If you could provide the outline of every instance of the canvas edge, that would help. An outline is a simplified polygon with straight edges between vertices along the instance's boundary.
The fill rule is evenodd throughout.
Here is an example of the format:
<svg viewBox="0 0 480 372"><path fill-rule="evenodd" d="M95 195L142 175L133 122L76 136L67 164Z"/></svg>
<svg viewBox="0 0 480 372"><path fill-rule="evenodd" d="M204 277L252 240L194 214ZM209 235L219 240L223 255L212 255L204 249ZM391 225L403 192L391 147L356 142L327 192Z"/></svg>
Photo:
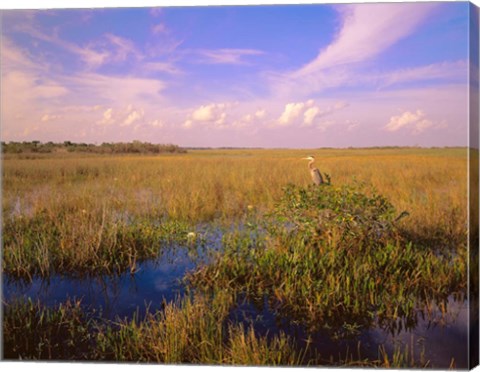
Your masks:
<svg viewBox="0 0 480 372"><path fill-rule="evenodd" d="M469 172L468 173L468 196L469 204L468 208L469 240L468 288L469 308L469 368L472 369L479 364L479 128L480 126L479 117L479 20L480 8L471 2L469 8L469 43L468 47L469 53L469 130L468 146L469 150L468 159Z"/></svg>

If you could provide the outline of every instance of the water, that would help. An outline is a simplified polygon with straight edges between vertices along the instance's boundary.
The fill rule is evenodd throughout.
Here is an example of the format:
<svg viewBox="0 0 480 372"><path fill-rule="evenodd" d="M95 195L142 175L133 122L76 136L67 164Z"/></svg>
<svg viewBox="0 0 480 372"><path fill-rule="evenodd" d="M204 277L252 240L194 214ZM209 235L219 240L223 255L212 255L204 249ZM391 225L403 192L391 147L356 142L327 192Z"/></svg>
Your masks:
<svg viewBox="0 0 480 372"><path fill-rule="evenodd" d="M379 347L383 346L390 357L397 348L403 351L408 347L409 361L412 347L415 361L420 362L423 353L423 361L430 361L428 366L438 369L447 369L454 361L453 366L458 369L468 369L468 302L456 302L451 297L448 302L448 314L442 318L439 311L433 315L434 321L430 321L426 318L418 317L415 327L409 330L403 329L393 334L388 330L377 327L361 331L357 334L338 338L324 330L308 333L303 326L291 322L281 317L275 316L266 299L260 304L254 304L247 299L230 314L230 320L248 325L253 323L257 334L264 336L273 336L282 331L296 340L298 346L303 349L308 346L309 354L313 356L319 353L327 365L331 361L346 360L348 354L355 358L375 360L379 358Z"/></svg>
<svg viewBox="0 0 480 372"><path fill-rule="evenodd" d="M396 346L404 350L405 345L414 348L414 358L418 361L423 350L425 360L430 360L430 367L441 368L449 368L453 357L455 368L468 368L468 304L464 302L457 302L450 298L448 302L448 316L440 322L431 322L419 316L415 328L408 330L403 329L394 335L389 331L378 328L362 330L353 336L339 338L326 331L307 333L304 327L283 317L276 316L266 300L254 304L246 300L240 301L238 306L232 310L228 319L248 325L253 324L257 334L272 337L281 331L294 338L299 347L306 348L308 339L308 350L313 355L320 353L326 365L330 359L343 361L349 352L356 359L359 351L362 358L377 359L379 346L383 345L390 356ZM208 261L209 255L203 246L190 247L172 246L166 253L154 260L139 263L137 272L133 274L127 273L117 276L75 278L59 276L54 276L47 280L36 278L30 283L10 280L6 277L3 283L3 296L7 302L20 298L31 298L49 306L64 302L70 298L80 299L83 306L102 309L102 317L113 320L117 317L131 318L136 311L142 317L146 311L154 312L162 308L162 301L172 301L183 295L185 290L182 279L187 272L194 269L200 263ZM221 230L209 231L207 244L209 251L220 249L222 234Z"/></svg>
<svg viewBox="0 0 480 372"><path fill-rule="evenodd" d="M131 317L134 311L139 310L140 314L144 313L146 305L150 305L150 310L154 311L160 308L163 300L170 301L183 294L184 289L181 280L187 271L194 268L195 264L188 249L178 248L162 256L156 261L148 261L138 264L138 269L135 274L125 273L119 276L72 278L60 276L54 276L48 280L35 279L30 283L5 280L3 286L4 297L6 301L29 297L49 306L63 302L69 298L81 299L81 303L86 307L102 308L102 315L109 319L113 319L117 316L124 317Z"/></svg>

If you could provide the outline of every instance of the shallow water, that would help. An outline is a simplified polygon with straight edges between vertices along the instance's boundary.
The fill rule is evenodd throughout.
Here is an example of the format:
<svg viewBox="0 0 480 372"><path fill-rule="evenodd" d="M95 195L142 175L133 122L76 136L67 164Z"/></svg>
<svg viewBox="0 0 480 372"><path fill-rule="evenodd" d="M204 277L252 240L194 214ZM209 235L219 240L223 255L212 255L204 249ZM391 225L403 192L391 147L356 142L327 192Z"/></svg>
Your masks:
<svg viewBox="0 0 480 372"><path fill-rule="evenodd" d="M3 279L3 299L8 302L20 298L30 298L49 306L63 302L70 298L80 299L83 306L102 310L102 317L113 320L117 317L131 318L137 310L141 320L146 311L154 312L162 308L162 301L169 302L183 295L184 291L182 280L187 271L192 270L199 264L208 260L208 251L217 250L221 247L222 232L217 230L202 233L208 238L201 244L186 247L174 246L155 260L147 261L138 264L138 270L133 274L127 273L117 276L75 278L58 276L51 277L48 281L37 278L28 283ZM410 355L413 346L415 360L419 361L423 351L425 360L430 360L429 368L449 368L453 358L455 367L460 369L468 367L468 304L464 302L456 302L451 298L448 303L448 316L441 322L433 323L419 316L415 329L399 331L394 336L388 331L378 328L363 330L353 336L342 338L336 338L326 331L318 331L310 334L300 325L275 315L267 301L256 305L244 300L231 313L229 319L239 323L253 324L257 334L271 337L282 331L295 339L299 347L305 348L309 337L308 351L312 355L320 354L326 365L331 361L345 360L348 353L357 360L360 352L361 358L379 359L379 346L383 345L388 354L392 355L394 348L399 347L403 350L408 346Z"/></svg>
<svg viewBox="0 0 480 372"><path fill-rule="evenodd" d="M84 306L103 309L102 314L106 319L113 319L117 316L124 317L131 317L134 311L139 310L140 315L145 312L146 305L150 305L152 311L159 309L163 300L170 301L183 294L183 287L180 281L186 271L195 267L192 261L188 256L188 251L178 249L173 258L165 256L156 262L149 261L138 264L138 271L133 275L127 273L113 277L90 277L74 279L60 276L54 276L48 280L35 279L30 283L25 283L6 280L3 285L4 298L7 302L19 298L31 298L49 306L63 302L70 298L80 299Z"/></svg>
<svg viewBox="0 0 480 372"><path fill-rule="evenodd" d="M307 333L303 326L275 316L266 299L259 307L246 300L230 314L230 319L247 325L253 323L257 333L264 336L273 336L282 331L296 340L297 345L303 349L308 346L309 354L313 356L319 354L326 364L336 361L348 359L347 354L355 360L368 358L373 361L379 359L379 347L383 346L390 357L397 348L403 352L407 346L410 361L412 347L414 360L418 363L422 360L429 361L427 368L445 369L452 365L458 369L468 369L468 302L456 302L451 297L448 302L448 314L440 321L441 316L440 312L432 315L437 321L432 322L419 316L416 325L413 329L398 331L394 334L387 330L377 327L361 331L356 334L341 338L332 337L332 334L326 331Z"/></svg>

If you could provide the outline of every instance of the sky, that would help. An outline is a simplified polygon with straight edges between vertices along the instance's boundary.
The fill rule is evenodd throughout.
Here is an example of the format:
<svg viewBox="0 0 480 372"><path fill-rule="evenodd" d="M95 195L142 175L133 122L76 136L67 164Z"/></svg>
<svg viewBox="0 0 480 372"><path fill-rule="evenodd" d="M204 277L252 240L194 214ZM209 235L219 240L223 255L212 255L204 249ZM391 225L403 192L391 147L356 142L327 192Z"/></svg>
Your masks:
<svg viewBox="0 0 480 372"><path fill-rule="evenodd" d="M467 2L427 3L372 3L292 5L161 7L78 9L3 10L1 40L1 141L65 141L95 143L138 140L192 147L277 147L299 148L393 146L466 146L468 142L468 44L469 6Z"/></svg>

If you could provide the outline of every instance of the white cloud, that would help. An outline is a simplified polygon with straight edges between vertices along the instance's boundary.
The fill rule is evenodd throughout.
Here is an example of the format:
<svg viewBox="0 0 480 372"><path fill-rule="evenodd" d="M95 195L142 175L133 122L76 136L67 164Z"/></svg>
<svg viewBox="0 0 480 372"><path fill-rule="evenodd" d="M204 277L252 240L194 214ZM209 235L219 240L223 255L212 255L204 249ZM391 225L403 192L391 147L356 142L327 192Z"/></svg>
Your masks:
<svg viewBox="0 0 480 372"><path fill-rule="evenodd" d="M113 108L109 108L103 113L101 121L96 122L100 125L106 125L111 124L114 122L113 117Z"/></svg>
<svg viewBox="0 0 480 372"><path fill-rule="evenodd" d="M278 124L286 126L292 124L301 116L305 108L313 106L313 102L314 101L310 100L305 103L301 102L297 103L287 103L283 112L278 120Z"/></svg>
<svg viewBox="0 0 480 372"><path fill-rule="evenodd" d="M278 120L278 125L282 126L286 126L298 123L308 126L315 124L319 127L320 123L316 123L317 119L331 114L348 106L348 104L344 102L337 102L323 110L316 104L314 100L310 99L305 102L291 103L286 104L285 108Z"/></svg>
<svg viewBox="0 0 480 372"><path fill-rule="evenodd" d="M384 127L387 131L394 132L399 130L403 128L407 128L412 129L413 134L417 134L422 132L428 128L433 126L433 122L431 120L427 119L425 114L422 110L418 110L414 112L407 111L400 115L391 117L389 123Z"/></svg>
<svg viewBox="0 0 480 372"><path fill-rule="evenodd" d="M192 112L184 123L184 127L188 128L192 127L194 123L212 124L217 127L221 127L225 124L227 116L226 109L231 107L231 104L223 103L211 103L213 104L203 105L199 107Z"/></svg>
<svg viewBox="0 0 480 372"><path fill-rule="evenodd" d="M125 126L129 126L134 123L143 119L144 115L144 114L143 110L134 110L132 109L124 120L122 125Z"/></svg>
<svg viewBox="0 0 480 372"><path fill-rule="evenodd" d="M215 124L218 126L223 126L221 125L225 124L226 114L225 112L222 112L218 118L214 121L214 125Z"/></svg>
<svg viewBox="0 0 480 372"><path fill-rule="evenodd" d="M315 118L320 112L320 108L318 107L310 107L312 108L308 108L304 113L304 123L307 125L311 125L313 122Z"/></svg>
<svg viewBox="0 0 480 372"><path fill-rule="evenodd" d="M213 121L217 116L219 111L223 109L225 105L221 104L211 104L209 105L201 106L192 113L192 119L195 121L205 122L208 121Z"/></svg>

